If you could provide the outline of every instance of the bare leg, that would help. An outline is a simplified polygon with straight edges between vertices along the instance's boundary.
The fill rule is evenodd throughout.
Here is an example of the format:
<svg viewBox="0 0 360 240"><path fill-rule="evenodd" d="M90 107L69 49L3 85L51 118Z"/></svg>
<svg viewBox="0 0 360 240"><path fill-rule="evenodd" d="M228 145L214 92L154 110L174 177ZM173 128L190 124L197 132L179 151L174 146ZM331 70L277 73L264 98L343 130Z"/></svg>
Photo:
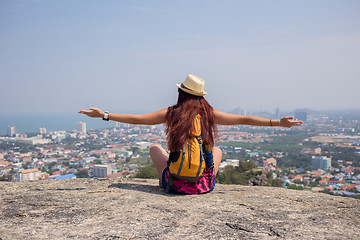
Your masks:
<svg viewBox="0 0 360 240"><path fill-rule="evenodd" d="M167 166L167 161L169 156L165 149L163 148L158 144L153 144L150 148L150 156L154 165L158 172L160 178L162 177L162 173L163 169Z"/></svg>
<svg viewBox="0 0 360 240"><path fill-rule="evenodd" d="M213 147L212 149L213 157L215 172L215 177L218 171L219 167L219 166L221 162L222 156L222 152L220 148L218 147Z"/></svg>

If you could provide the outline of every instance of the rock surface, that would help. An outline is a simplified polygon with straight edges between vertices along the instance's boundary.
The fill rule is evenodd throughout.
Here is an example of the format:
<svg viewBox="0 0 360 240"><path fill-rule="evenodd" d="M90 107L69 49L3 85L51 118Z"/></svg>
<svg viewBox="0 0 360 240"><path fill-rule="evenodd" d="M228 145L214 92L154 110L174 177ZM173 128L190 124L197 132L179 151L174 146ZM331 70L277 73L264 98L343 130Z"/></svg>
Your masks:
<svg viewBox="0 0 360 240"><path fill-rule="evenodd" d="M355 199L332 196L326 194L267 187L254 187L235 185L217 185L212 193L201 195L175 195L167 194L158 187L158 180L124 179L68 179L66 180L54 180L23 183L0 182L0 236L1 240L16 239L360 239L359 223L360 215L360 201Z"/></svg>

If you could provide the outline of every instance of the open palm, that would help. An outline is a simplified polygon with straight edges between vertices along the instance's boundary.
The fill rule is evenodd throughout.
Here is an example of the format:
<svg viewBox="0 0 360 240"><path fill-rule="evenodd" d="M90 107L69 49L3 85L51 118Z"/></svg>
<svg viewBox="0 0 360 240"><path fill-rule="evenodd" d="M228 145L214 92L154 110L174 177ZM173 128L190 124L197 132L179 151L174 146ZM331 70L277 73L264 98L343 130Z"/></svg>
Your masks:
<svg viewBox="0 0 360 240"><path fill-rule="evenodd" d="M81 113L86 115L90 117L97 118L95 117L99 118L102 118L104 116L104 112L98 108L92 108L91 106L90 110L81 110L77 113Z"/></svg>

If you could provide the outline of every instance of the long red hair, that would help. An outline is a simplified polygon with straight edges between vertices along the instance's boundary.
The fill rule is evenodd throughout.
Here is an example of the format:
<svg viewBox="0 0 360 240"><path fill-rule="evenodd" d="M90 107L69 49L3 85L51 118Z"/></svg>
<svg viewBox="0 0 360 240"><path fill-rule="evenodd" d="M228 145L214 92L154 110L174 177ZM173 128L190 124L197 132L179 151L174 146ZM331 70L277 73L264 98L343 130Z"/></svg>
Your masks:
<svg viewBox="0 0 360 240"><path fill-rule="evenodd" d="M166 132L168 144L168 149L173 152L181 150L185 144L187 139L191 138L191 132L193 128L193 122L197 114L200 114L201 118L202 139L206 145L214 146L214 139L217 133L217 129L215 124L215 120L214 116L213 109L203 96L195 96L187 93L179 89L178 100L176 105L169 107L166 116Z"/></svg>

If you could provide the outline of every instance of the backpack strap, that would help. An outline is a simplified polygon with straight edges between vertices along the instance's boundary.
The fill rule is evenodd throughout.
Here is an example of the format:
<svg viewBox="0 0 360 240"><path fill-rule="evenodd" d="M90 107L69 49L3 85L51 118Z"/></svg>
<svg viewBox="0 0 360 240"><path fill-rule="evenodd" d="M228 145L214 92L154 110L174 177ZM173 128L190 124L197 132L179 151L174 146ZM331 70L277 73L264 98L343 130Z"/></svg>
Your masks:
<svg viewBox="0 0 360 240"><path fill-rule="evenodd" d="M208 168L213 168L214 166L213 158L212 149L210 149L208 150L206 145L204 144L203 143L201 147L200 145L201 153L202 156L203 154L205 161L207 169ZM201 142L202 140L201 136L203 135L201 134L200 138L201 138Z"/></svg>
<svg viewBox="0 0 360 240"><path fill-rule="evenodd" d="M168 167L170 167L170 163L172 162L176 162L178 159L181 153L181 151L176 151L178 152L170 152L168 161L167 162ZM166 189L166 193L171 193L173 190L173 177L172 173L169 172L169 175ZM178 174L179 176L183 165L183 164L185 156L186 146L184 146L182 154L181 162L179 167L177 175Z"/></svg>
<svg viewBox="0 0 360 240"><path fill-rule="evenodd" d="M186 143L183 149L182 156L179 168L177 173L179 176L182 169L185 157L186 147Z"/></svg>
<svg viewBox="0 0 360 240"><path fill-rule="evenodd" d="M202 149L203 142L201 137L197 137L198 143L199 143L200 153L200 161L199 168L197 174L196 178L197 177L199 177L201 171L201 167L204 159L203 147Z"/></svg>

